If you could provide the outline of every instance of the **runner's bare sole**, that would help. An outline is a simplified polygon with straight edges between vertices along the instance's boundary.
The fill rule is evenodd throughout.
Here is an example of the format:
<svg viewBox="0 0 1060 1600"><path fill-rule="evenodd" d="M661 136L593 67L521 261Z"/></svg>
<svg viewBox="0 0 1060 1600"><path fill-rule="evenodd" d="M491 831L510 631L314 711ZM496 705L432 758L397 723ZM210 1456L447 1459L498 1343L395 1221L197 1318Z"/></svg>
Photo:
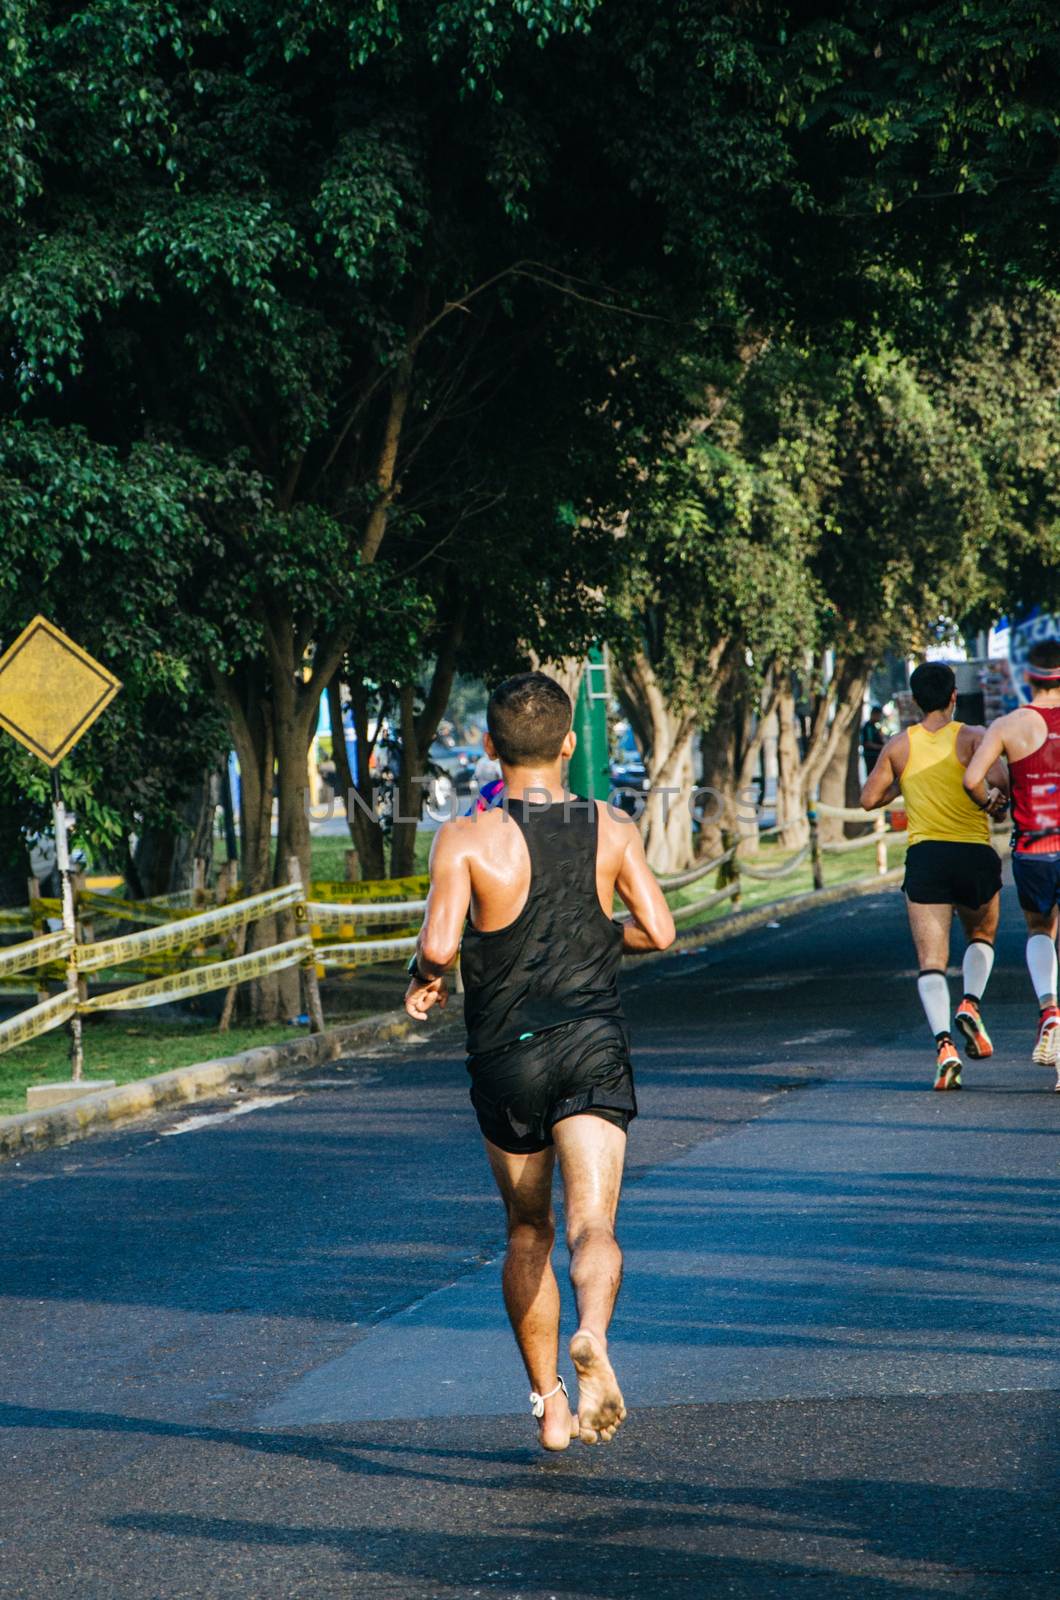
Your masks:
<svg viewBox="0 0 1060 1600"><path fill-rule="evenodd" d="M595 1335L585 1330L578 1330L570 1340L570 1356L578 1375L579 1387L578 1416L580 1420L579 1437L585 1443L609 1442L628 1414L615 1374L602 1344Z"/></svg>

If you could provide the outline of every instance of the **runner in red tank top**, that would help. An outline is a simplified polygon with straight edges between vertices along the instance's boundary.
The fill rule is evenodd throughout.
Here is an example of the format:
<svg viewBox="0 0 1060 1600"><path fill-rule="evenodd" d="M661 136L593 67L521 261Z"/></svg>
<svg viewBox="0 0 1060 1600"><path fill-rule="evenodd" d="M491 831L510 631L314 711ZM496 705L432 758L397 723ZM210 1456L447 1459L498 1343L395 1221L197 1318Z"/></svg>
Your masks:
<svg viewBox="0 0 1060 1600"><path fill-rule="evenodd" d="M1043 742L1031 753L1021 758L1009 757L1015 853L1019 856L1055 856L1060 854L1060 704L1032 703L1030 715L1044 720L1046 732ZM1041 737L1041 731L1035 723L1031 730L1033 736Z"/></svg>
<svg viewBox="0 0 1060 1600"><path fill-rule="evenodd" d="M1060 1012L1057 1005L1058 968L1057 955L1058 906L1060 902L1060 641L1044 641L1029 652L1027 675L1032 688L1032 702L993 723L965 772L965 785L973 799L982 806L986 799L985 776L992 762L1002 755L1008 760L1013 811L1013 875L1028 927L1027 964L1039 1003L1039 1024L1032 1058L1037 1064L1057 1066L1057 1087L1060 1091Z"/></svg>

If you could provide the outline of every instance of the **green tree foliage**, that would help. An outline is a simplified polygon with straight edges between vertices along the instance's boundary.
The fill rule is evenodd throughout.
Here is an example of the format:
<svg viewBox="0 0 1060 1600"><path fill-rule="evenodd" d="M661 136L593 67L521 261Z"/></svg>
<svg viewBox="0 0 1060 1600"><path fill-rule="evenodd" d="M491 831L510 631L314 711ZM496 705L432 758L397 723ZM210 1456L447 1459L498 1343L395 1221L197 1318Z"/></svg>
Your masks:
<svg viewBox="0 0 1060 1600"><path fill-rule="evenodd" d="M0 571L0 632L7 643L40 610L114 670L124 685L121 693L64 764L66 796L79 818L82 841L98 859L121 861L130 834L147 817L174 823L188 791L224 748L224 727L188 662L196 641L196 625L183 608L184 589L198 561L208 561L213 553L200 508L224 497L223 483L199 462L171 447L136 445L127 453L92 440L84 430L10 421L0 425L0 524L4 532L4 558ZM50 831L51 790L46 768L6 737L0 744L0 792L18 813L22 831ZM26 870L19 829L5 843Z"/></svg>

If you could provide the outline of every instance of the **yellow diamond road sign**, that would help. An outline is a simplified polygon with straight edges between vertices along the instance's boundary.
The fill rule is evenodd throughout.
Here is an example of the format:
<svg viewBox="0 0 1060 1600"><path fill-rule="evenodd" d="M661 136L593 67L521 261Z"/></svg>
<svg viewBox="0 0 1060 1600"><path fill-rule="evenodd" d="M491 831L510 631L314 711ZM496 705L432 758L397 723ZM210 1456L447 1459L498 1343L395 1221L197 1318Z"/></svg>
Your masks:
<svg viewBox="0 0 1060 1600"><path fill-rule="evenodd" d="M117 678L58 628L38 614L0 658L0 725L50 766L57 765L111 701L122 686Z"/></svg>

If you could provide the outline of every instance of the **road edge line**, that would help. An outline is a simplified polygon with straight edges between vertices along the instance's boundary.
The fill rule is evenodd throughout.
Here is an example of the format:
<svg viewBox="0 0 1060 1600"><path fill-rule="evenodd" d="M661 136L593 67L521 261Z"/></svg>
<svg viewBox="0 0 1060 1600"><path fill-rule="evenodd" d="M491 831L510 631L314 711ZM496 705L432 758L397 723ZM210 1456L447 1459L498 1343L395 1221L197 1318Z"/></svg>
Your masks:
<svg viewBox="0 0 1060 1600"><path fill-rule="evenodd" d="M399 1041L410 1036L416 1026L403 1011L392 1011L309 1035L170 1070L38 1111L29 1111L0 1118L0 1160L72 1142L162 1109L214 1097L231 1084L268 1082L294 1069L322 1064L364 1045Z"/></svg>

